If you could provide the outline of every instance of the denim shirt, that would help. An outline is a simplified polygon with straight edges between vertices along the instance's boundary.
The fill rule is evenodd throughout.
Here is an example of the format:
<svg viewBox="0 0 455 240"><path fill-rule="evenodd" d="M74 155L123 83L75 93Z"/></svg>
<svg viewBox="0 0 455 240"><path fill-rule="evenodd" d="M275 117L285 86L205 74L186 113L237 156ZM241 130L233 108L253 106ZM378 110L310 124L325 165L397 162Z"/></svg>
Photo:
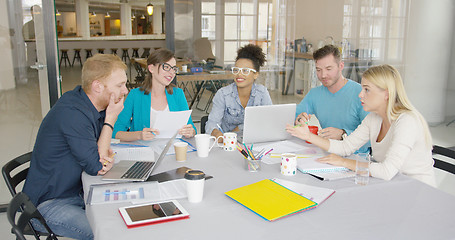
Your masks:
<svg viewBox="0 0 455 240"><path fill-rule="evenodd" d="M213 106L205 127L207 135L212 133L213 129L217 128L217 124L219 124L224 132L228 132L231 131L238 126L240 131L243 131L245 108L241 104L236 84L233 83L218 90L213 100ZM268 91L265 86L253 83L249 100L248 101L247 106L251 106L272 105L272 101Z"/></svg>

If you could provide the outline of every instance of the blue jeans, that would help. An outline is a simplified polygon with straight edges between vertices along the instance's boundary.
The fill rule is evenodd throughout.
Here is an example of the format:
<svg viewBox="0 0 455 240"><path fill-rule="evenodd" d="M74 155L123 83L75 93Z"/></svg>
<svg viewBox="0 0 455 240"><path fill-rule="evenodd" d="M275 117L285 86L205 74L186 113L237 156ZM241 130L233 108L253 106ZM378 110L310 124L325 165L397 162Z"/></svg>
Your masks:
<svg viewBox="0 0 455 240"><path fill-rule="evenodd" d="M83 199L79 196L74 197L57 199L52 199L39 204L37 208L46 221L47 224L54 233L61 236L77 239L94 239L93 234L85 213L85 205ZM34 229L41 232L46 232L45 228L35 219L32 222Z"/></svg>

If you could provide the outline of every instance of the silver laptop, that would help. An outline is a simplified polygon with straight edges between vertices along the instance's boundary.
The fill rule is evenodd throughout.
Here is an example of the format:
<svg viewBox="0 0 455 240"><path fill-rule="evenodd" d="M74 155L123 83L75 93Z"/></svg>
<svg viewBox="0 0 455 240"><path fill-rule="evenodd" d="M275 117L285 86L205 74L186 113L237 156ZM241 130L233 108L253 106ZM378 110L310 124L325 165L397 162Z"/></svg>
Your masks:
<svg viewBox="0 0 455 240"><path fill-rule="evenodd" d="M277 105L255 106L246 107L245 112L243 136L241 140L244 143L253 143L277 141L290 139L291 135L285 131L286 124L294 125L295 120L296 104L281 104Z"/></svg>
<svg viewBox="0 0 455 240"><path fill-rule="evenodd" d="M173 137L168 141L165 147L156 161L135 161L123 160L113 166L113 168L105 174L102 178L102 180L132 181L145 181L151 174L153 170L162 160L166 155L175 138L178 134L176 132Z"/></svg>

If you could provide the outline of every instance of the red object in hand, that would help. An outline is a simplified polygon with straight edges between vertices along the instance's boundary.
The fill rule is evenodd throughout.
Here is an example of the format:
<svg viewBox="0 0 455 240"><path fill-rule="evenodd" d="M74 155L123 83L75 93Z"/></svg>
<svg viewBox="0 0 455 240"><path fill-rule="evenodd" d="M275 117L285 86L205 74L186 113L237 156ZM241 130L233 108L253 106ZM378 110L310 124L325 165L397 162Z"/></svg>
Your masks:
<svg viewBox="0 0 455 240"><path fill-rule="evenodd" d="M314 135L318 135L318 126L308 126L309 129L311 133L316 134ZM307 141L305 142L311 144L311 142Z"/></svg>

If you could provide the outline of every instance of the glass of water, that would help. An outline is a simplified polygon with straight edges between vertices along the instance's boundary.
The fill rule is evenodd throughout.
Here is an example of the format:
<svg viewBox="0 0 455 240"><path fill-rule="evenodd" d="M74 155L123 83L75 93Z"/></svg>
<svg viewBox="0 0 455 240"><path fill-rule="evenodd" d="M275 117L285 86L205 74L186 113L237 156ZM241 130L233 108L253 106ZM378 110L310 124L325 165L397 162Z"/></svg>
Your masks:
<svg viewBox="0 0 455 240"><path fill-rule="evenodd" d="M370 171L371 156L367 153L358 153L356 157L356 168L355 183L359 185L367 185L369 181Z"/></svg>

